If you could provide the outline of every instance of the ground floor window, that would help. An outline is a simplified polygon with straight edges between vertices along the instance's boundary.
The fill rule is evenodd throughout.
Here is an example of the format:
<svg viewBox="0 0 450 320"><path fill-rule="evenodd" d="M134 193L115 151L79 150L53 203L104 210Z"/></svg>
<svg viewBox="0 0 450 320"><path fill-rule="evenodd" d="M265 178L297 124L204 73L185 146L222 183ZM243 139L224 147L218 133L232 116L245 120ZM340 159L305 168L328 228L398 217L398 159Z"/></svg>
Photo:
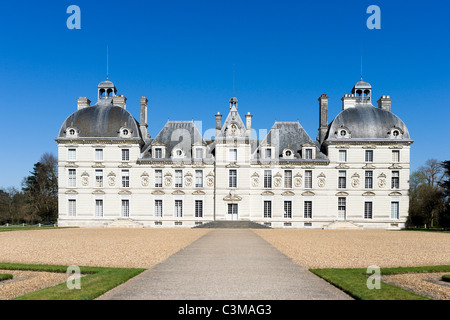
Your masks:
<svg viewBox="0 0 450 320"><path fill-rule="evenodd" d="M272 201L264 201L264 218L271 218L272 216Z"/></svg>
<svg viewBox="0 0 450 320"><path fill-rule="evenodd" d="M68 202L68 216L76 216L76 200L74 199L69 199Z"/></svg>
<svg viewBox="0 0 450 320"><path fill-rule="evenodd" d="M95 216L98 217L102 217L103 215L103 200L95 200Z"/></svg>
<svg viewBox="0 0 450 320"><path fill-rule="evenodd" d="M391 202L391 219L399 219L399 202L395 201Z"/></svg>
<svg viewBox="0 0 450 320"><path fill-rule="evenodd" d="M292 201L284 201L284 218L292 218Z"/></svg>
<svg viewBox="0 0 450 320"><path fill-rule="evenodd" d="M339 197L338 200L338 219L343 220L347 219L346 218L346 198L344 197Z"/></svg>
<svg viewBox="0 0 450 320"><path fill-rule="evenodd" d="M203 216L203 201L201 200L195 200L195 217L198 218L202 218Z"/></svg>
<svg viewBox="0 0 450 320"><path fill-rule="evenodd" d="M175 217L182 217L183 215L183 211L182 213L183 209L182 200L175 200Z"/></svg>
<svg viewBox="0 0 450 320"><path fill-rule="evenodd" d="M129 200L122 200L122 207L121 205L122 210L121 211L122 217L129 217Z"/></svg>
<svg viewBox="0 0 450 320"><path fill-rule="evenodd" d="M312 201L304 201L304 218L312 218Z"/></svg>
<svg viewBox="0 0 450 320"><path fill-rule="evenodd" d="M373 215L373 206L372 202L365 202L364 207L364 219L372 219Z"/></svg>
<svg viewBox="0 0 450 320"><path fill-rule="evenodd" d="M162 207L163 205L162 200L155 200L155 217L162 217L163 215L163 207Z"/></svg>

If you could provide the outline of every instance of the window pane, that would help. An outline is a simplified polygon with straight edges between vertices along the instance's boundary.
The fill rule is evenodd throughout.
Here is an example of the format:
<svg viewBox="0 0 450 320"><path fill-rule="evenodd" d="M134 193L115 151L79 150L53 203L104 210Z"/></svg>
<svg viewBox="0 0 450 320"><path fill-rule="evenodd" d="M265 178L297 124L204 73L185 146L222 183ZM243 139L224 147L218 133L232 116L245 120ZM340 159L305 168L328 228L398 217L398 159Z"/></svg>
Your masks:
<svg viewBox="0 0 450 320"><path fill-rule="evenodd" d="M69 169L68 172L68 186L71 187L76 187L76 169Z"/></svg>
<svg viewBox="0 0 450 320"><path fill-rule="evenodd" d="M286 170L284 171L285 175L285 188L292 188L292 171L290 170Z"/></svg>
<svg viewBox="0 0 450 320"><path fill-rule="evenodd" d="M201 217L199 218L203 217L203 201L201 200L195 200L195 217Z"/></svg>
<svg viewBox="0 0 450 320"><path fill-rule="evenodd" d="M175 217L182 217L182 200L175 200Z"/></svg>
<svg viewBox="0 0 450 320"><path fill-rule="evenodd" d="M312 218L312 201L304 201L304 218Z"/></svg>
<svg viewBox="0 0 450 320"><path fill-rule="evenodd" d="M163 182L162 175L162 170L155 170L155 187L162 187L162 180Z"/></svg>
<svg viewBox="0 0 450 320"><path fill-rule="evenodd" d="M263 214L264 218L271 218L272 216L272 201L264 201L264 210Z"/></svg>
<svg viewBox="0 0 450 320"><path fill-rule="evenodd" d="M182 170L175 170L175 187L182 187Z"/></svg>
<svg viewBox="0 0 450 320"><path fill-rule="evenodd" d="M394 189L399 189L399 171L392 171L392 175L391 188Z"/></svg>
<svg viewBox="0 0 450 320"><path fill-rule="evenodd" d="M236 186L237 188L237 170L229 170L229 187L235 188Z"/></svg>
<svg viewBox="0 0 450 320"><path fill-rule="evenodd" d="M373 150L366 150L365 153L365 161L368 162L373 162Z"/></svg>
<svg viewBox="0 0 450 320"><path fill-rule="evenodd" d="M312 149L305 149L305 159L312 159Z"/></svg>
<svg viewBox="0 0 450 320"><path fill-rule="evenodd" d="M272 158L272 150L268 148L266 149L265 150L265 158L269 159Z"/></svg>
<svg viewBox="0 0 450 320"><path fill-rule="evenodd" d="M290 201L284 201L284 218L292 218L292 202Z"/></svg>
<svg viewBox="0 0 450 320"><path fill-rule="evenodd" d="M338 218L341 219L345 219L346 215L346 198L344 197L339 197L338 200Z"/></svg>
<svg viewBox="0 0 450 320"><path fill-rule="evenodd" d="M76 149L68 149L68 160L73 161L77 160L76 159Z"/></svg>
<svg viewBox="0 0 450 320"><path fill-rule="evenodd" d="M76 200L72 199L69 199L68 202L68 216L76 216Z"/></svg>
<svg viewBox="0 0 450 320"><path fill-rule="evenodd" d="M122 217L129 217L129 200L122 200Z"/></svg>
<svg viewBox="0 0 450 320"><path fill-rule="evenodd" d="M95 160L100 161L104 160L103 159L103 149L95 149Z"/></svg>
<svg viewBox="0 0 450 320"><path fill-rule="evenodd" d="M122 161L129 161L129 149L122 149Z"/></svg>
<svg viewBox="0 0 450 320"><path fill-rule="evenodd" d="M305 173L305 188L312 188L312 171L308 170L306 170Z"/></svg>
<svg viewBox="0 0 450 320"><path fill-rule="evenodd" d="M162 158L162 149L160 148L155 148L155 154L154 158Z"/></svg>
<svg viewBox="0 0 450 320"><path fill-rule="evenodd" d="M129 170L122 170L122 187L126 188L129 187Z"/></svg>
<svg viewBox="0 0 450 320"><path fill-rule="evenodd" d="M271 170L265 170L264 173L264 188L272 188L272 174Z"/></svg>
<svg viewBox="0 0 450 320"><path fill-rule="evenodd" d="M393 150L392 153L392 161L395 162L399 162L400 160L400 151L398 150Z"/></svg>
<svg viewBox="0 0 450 320"><path fill-rule="evenodd" d="M99 169L98 169L96 170L95 171L96 183L96 187L103 187L103 170Z"/></svg>
<svg viewBox="0 0 450 320"><path fill-rule="evenodd" d="M95 200L95 216L98 217L102 217L103 215L103 200Z"/></svg>
<svg viewBox="0 0 450 320"><path fill-rule="evenodd" d="M339 172L338 183L338 188L346 188L346 171L344 170L345 171L340 170Z"/></svg>
<svg viewBox="0 0 450 320"><path fill-rule="evenodd" d="M196 177L195 178L195 187L201 188L202 186L203 188L203 171L201 170L196 170L195 173Z"/></svg>
<svg viewBox="0 0 450 320"><path fill-rule="evenodd" d="M237 149L230 149L229 152L229 161L237 161Z"/></svg>
<svg viewBox="0 0 450 320"><path fill-rule="evenodd" d="M155 200L155 217L162 217L162 200Z"/></svg>
<svg viewBox="0 0 450 320"><path fill-rule="evenodd" d="M364 213L364 218L367 219L372 219L372 202L365 202Z"/></svg>
<svg viewBox="0 0 450 320"><path fill-rule="evenodd" d="M197 148L196 151L196 158L199 159L203 158L203 150L201 148Z"/></svg>
<svg viewBox="0 0 450 320"><path fill-rule="evenodd" d="M347 151L345 150L339 150L339 161L342 162L346 162L347 160Z"/></svg>
<svg viewBox="0 0 450 320"><path fill-rule="evenodd" d="M399 202L391 202L391 219L399 219Z"/></svg>
<svg viewBox="0 0 450 320"><path fill-rule="evenodd" d="M365 188L368 189L372 189L373 185L373 172L371 171L365 171Z"/></svg>

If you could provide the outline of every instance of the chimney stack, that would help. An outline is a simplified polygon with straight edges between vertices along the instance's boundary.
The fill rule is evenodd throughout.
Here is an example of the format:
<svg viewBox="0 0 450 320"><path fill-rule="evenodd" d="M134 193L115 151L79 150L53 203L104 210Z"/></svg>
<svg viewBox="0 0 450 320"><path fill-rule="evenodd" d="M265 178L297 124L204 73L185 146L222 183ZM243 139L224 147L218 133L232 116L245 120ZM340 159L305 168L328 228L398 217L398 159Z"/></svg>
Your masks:
<svg viewBox="0 0 450 320"><path fill-rule="evenodd" d="M79 110L90 106L91 101L86 97L79 97L77 100L77 109Z"/></svg>
<svg viewBox="0 0 450 320"><path fill-rule="evenodd" d="M113 95L112 101L113 105L121 107L124 109L126 109L126 102L127 98L125 96L121 95L115 95L114 97Z"/></svg>
<svg viewBox="0 0 450 320"><path fill-rule="evenodd" d="M252 116L249 111L245 116L246 118L246 127L248 131L251 131L251 122Z"/></svg>
<svg viewBox="0 0 450 320"><path fill-rule="evenodd" d="M222 116L219 111L215 116L216 120L216 138L218 137L221 130L221 120Z"/></svg>
<svg viewBox="0 0 450 320"><path fill-rule="evenodd" d="M378 105L378 108L383 109L381 110L391 111L391 102L392 100L389 95L384 95L377 101Z"/></svg>
<svg viewBox="0 0 450 320"><path fill-rule="evenodd" d="M148 138L148 134L147 130L148 126L147 121L147 107L148 99L144 96L140 98L140 128L143 139L147 139Z"/></svg>
<svg viewBox="0 0 450 320"><path fill-rule="evenodd" d="M328 102L329 96L328 98L326 94L322 94L318 100L319 102L319 143L322 144L325 138L326 132L327 134L328 124Z"/></svg>

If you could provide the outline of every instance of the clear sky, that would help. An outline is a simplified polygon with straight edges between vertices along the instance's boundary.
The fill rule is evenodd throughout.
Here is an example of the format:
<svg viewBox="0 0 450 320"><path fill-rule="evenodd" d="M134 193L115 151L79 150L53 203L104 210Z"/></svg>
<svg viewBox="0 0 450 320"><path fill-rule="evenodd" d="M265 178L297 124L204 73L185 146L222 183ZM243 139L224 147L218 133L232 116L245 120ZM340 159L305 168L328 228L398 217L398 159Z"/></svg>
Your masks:
<svg viewBox="0 0 450 320"><path fill-rule="evenodd" d="M13 1L2 3L0 10L0 71L2 154L0 158L0 187L19 186L43 152L57 153L56 137L65 118L76 110L76 98L86 96L95 103L98 83L106 78L106 47L109 47L109 78L127 99L127 108L139 121L139 97L146 96L149 100L149 133L154 137L168 120L203 120L203 131L215 127L214 113L228 114L228 102L233 93L233 65L235 65L235 94L239 100L239 109L241 116L248 112L253 113L252 128L269 130L275 121L299 121L313 139L318 135L318 98L323 92L329 96L329 122L342 110L341 99L360 78L361 49L363 53L363 79L372 84L375 101L382 95L389 95L393 98L391 110L407 124L412 139L411 166L413 170L430 158L449 161L450 71L450 1L364 1L262 1L214 1L102 1ZM373 4L381 8L381 29L367 29L366 22L371 15L365 12ZM81 29L68 29L66 23L70 15L66 11L71 4L81 8Z"/></svg>

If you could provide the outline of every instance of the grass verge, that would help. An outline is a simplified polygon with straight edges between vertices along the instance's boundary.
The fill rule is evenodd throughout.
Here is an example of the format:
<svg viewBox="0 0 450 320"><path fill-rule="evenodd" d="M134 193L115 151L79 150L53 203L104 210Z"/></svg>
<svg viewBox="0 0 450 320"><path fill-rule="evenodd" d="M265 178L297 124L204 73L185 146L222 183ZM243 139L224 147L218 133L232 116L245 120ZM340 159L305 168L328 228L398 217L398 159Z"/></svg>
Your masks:
<svg viewBox="0 0 450 320"><path fill-rule="evenodd" d="M135 268L120 268L98 267L88 267L80 266L81 275L85 275L81 279L81 289L68 289L66 282L59 284L55 286L36 291L16 298L13 300L91 300L96 298L147 269ZM18 270L41 271L66 273L68 266L48 265L34 265L22 264L0 263L0 269L13 270Z"/></svg>
<svg viewBox="0 0 450 320"><path fill-rule="evenodd" d="M367 282L369 274L367 274L367 269L356 268L354 269L310 269L310 271L334 285L356 299L361 300L432 300L429 298L384 282L381 282L381 289L369 289L367 286ZM411 267L385 268L380 268L381 275L388 275L406 273L437 272L443 272L450 271L450 265L445 265L441 266Z"/></svg>
<svg viewBox="0 0 450 320"><path fill-rule="evenodd" d="M75 228L73 227L63 227L45 226L40 226L42 227L34 226L15 226L9 227L1 226L0 228L0 232L15 231L35 230L43 230L54 229L71 228Z"/></svg>
<svg viewBox="0 0 450 320"><path fill-rule="evenodd" d="M450 282L450 275L444 275L443 277L442 275L442 280L448 282Z"/></svg>
<svg viewBox="0 0 450 320"><path fill-rule="evenodd" d="M12 279L13 277L13 275L11 274L0 274L0 281Z"/></svg>

